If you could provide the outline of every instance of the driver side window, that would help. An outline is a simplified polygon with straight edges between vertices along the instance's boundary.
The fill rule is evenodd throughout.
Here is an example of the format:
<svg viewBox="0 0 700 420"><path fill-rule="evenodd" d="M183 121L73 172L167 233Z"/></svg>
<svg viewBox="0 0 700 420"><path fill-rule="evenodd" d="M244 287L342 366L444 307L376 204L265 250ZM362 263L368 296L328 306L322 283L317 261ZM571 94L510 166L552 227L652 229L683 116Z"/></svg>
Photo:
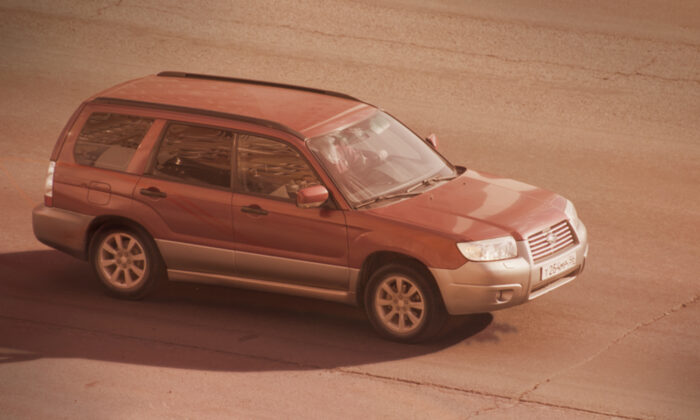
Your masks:
<svg viewBox="0 0 700 420"><path fill-rule="evenodd" d="M300 189L319 184L317 177L307 163L294 148L282 142L250 135L239 134L237 144L237 170L238 188L240 192L264 196L271 198L292 201L296 201L296 192Z"/></svg>

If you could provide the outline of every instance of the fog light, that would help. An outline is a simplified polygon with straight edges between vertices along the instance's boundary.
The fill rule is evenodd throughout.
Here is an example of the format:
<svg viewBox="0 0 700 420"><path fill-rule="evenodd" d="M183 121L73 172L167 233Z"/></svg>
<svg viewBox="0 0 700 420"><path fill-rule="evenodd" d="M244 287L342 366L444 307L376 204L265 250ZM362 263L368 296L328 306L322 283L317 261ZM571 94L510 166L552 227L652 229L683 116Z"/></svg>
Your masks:
<svg viewBox="0 0 700 420"><path fill-rule="evenodd" d="M514 292L512 289L508 289L504 290L499 291L496 299L498 303L505 303L511 300L513 296Z"/></svg>

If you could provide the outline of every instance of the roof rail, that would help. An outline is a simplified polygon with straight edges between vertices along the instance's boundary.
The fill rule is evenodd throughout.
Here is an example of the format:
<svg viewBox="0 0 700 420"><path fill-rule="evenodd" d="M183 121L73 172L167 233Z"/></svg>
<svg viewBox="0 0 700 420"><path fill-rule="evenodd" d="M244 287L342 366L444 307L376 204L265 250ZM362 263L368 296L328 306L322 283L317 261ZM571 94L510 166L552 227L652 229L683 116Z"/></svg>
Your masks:
<svg viewBox="0 0 700 420"><path fill-rule="evenodd" d="M273 121L241 115L203 109L149 102L124 99L107 97L97 97L91 101L91 103L100 104L107 104L131 106L161 110L202 115L251 123L279 130L285 132L303 140L307 138L300 133L280 123Z"/></svg>
<svg viewBox="0 0 700 420"><path fill-rule="evenodd" d="M274 87L304 91L331 96L342 98L364 103L364 101L346 94L327 90L312 88L287 84L246 79L212 75L170 71L164 71L157 74L160 77L174 77L209 80L229 82L241 83Z"/></svg>

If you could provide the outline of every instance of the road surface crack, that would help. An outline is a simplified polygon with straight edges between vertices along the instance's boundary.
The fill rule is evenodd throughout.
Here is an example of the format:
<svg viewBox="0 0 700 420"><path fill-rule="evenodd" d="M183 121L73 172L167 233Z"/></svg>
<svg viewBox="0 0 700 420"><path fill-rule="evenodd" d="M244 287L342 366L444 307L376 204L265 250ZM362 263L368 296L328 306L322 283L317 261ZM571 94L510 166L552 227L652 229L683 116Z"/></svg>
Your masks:
<svg viewBox="0 0 700 420"><path fill-rule="evenodd" d="M279 364L288 366L293 369L308 370L322 370L328 372L362 377L371 380L379 380L419 387L426 387L437 390L490 398L494 399L494 405L477 410L468 417L474 417L492 411L511 408L519 404L524 403L547 407L599 415L604 415L637 420L637 418L618 414L565 405L525 399L524 394L515 398L510 396L447 385L394 376L382 375L345 367L327 368L309 363L237 351L219 349L198 345L113 332L102 331L52 322L41 321L4 315L0 315L0 319L50 326L75 331L92 335L99 335L122 339L212 353L246 358ZM252 336L241 337L246 339Z"/></svg>
<svg viewBox="0 0 700 420"><path fill-rule="evenodd" d="M584 65L577 63L567 63L545 60L524 59L485 52L470 51L458 48L451 48L435 45L428 45L421 43L396 39L390 39L371 36L342 33L335 33L283 23L254 22L238 19L231 19L217 18L216 20L234 25L262 27L273 29L286 30L320 37L370 42L374 44L381 44L390 46L391 48L404 47L447 54L489 59L511 64L542 65L586 72L594 74L593 78L606 81L621 77L640 77L675 83L693 83L700 84L700 79L663 76L642 71L654 63L654 59L634 70L628 72L622 71L613 71ZM166 9L137 4L129 7L150 10L174 15L191 20L191 16L184 12L177 12L172 8ZM211 42L211 39L199 38L193 35L184 38L174 32L166 30L160 32L162 36L178 39L185 39L194 43ZM123 0L117 0L117 2L97 9L95 17L103 15L106 10L120 7ZM57 18L61 19L61 16L28 9L18 9L24 12ZM73 19L87 21L91 21L76 15L68 17ZM217 47L224 48L227 46L219 42ZM688 47L698 48L694 44ZM152 32L155 28L149 28Z"/></svg>
<svg viewBox="0 0 700 420"><path fill-rule="evenodd" d="M467 418L473 418L487 412L515 407L519 404L524 403L553 408L591 414L634 420L640 420L640 418L577 407L532 400L533 401L521 400L504 395L447 385L440 384L392 376L378 374L346 368L337 368L328 370L330 371L377 380L381 380L415 386L432 388L438 390L494 398L494 405L480 409L469 415Z"/></svg>
<svg viewBox="0 0 700 420"><path fill-rule="evenodd" d="M600 350L579 362L565 368L551 375L542 381L537 383L529 389L520 394L516 401L523 402L535 402L535 400L528 399L528 395L533 393L542 386L550 382L556 378L568 372L576 369L592 361L623 341L628 337L641 329L652 325L670 315L699 302L700 300L700 295L695 295L689 300L676 305L666 311L647 321L637 324L632 328L620 336L610 342Z"/></svg>
<svg viewBox="0 0 700 420"><path fill-rule="evenodd" d="M591 73L608 74L608 76L596 77L601 80L610 80L611 78L619 76L628 77L639 76L669 82L681 82L696 83L700 84L700 80L691 78L674 78L661 76L649 73L644 73L640 71L646 68L653 64L656 60L655 58L631 72L612 72L605 70L577 64L572 64L542 60L536 60L513 58L490 53L479 52L436 46L425 45L414 42L365 36L325 32L315 29L306 29L287 24L264 24L263 22L262 26L268 26L280 28L298 32L304 32L319 36L346 39L350 39L358 41L369 41L373 43L380 43L392 45L399 47L406 47L450 54L461 55L473 57L490 59L512 64L537 64L583 71ZM235 22L239 24L248 24L245 22Z"/></svg>
<svg viewBox="0 0 700 420"><path fill-rule="evenodd" d="M516 406L519 402L514 402L505 406L500 405L498 399L495 399L493 405L485 408L480 409L468 415L465 419L473 419L478 417L483 414L503 409L508 409Z"/></svg>

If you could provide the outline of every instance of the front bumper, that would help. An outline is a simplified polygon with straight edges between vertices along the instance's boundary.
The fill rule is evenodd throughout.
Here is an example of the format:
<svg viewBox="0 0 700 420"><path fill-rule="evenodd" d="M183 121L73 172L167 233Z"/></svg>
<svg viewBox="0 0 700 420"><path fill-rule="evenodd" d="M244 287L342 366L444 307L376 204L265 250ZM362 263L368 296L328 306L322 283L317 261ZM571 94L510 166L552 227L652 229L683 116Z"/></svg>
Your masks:
<svg viewBox="0 0 700 420"><path fill-rule="evenodd" d="M87 230L94 217L74 212L40 204L34 208L32 216L33 230L36 237L39 241L49 246L79 258L83 259L87 259L86 246Z"/></svg>
<svg viewBox="0 0 700 420"><path fill-rule="evenodd" d="M577 243L541 261L533 262L526 242L517 242L519 258L487 262L468 262L455 270L430 268L439 288L448 313L456 315L494 311L524 303L543 295L572 281L583 271L588 253L587 231L583 223L579 223L576 229ZM570 253L575 254L575 262L574 266L547 280L542 280L542 268Z"/></svg>

